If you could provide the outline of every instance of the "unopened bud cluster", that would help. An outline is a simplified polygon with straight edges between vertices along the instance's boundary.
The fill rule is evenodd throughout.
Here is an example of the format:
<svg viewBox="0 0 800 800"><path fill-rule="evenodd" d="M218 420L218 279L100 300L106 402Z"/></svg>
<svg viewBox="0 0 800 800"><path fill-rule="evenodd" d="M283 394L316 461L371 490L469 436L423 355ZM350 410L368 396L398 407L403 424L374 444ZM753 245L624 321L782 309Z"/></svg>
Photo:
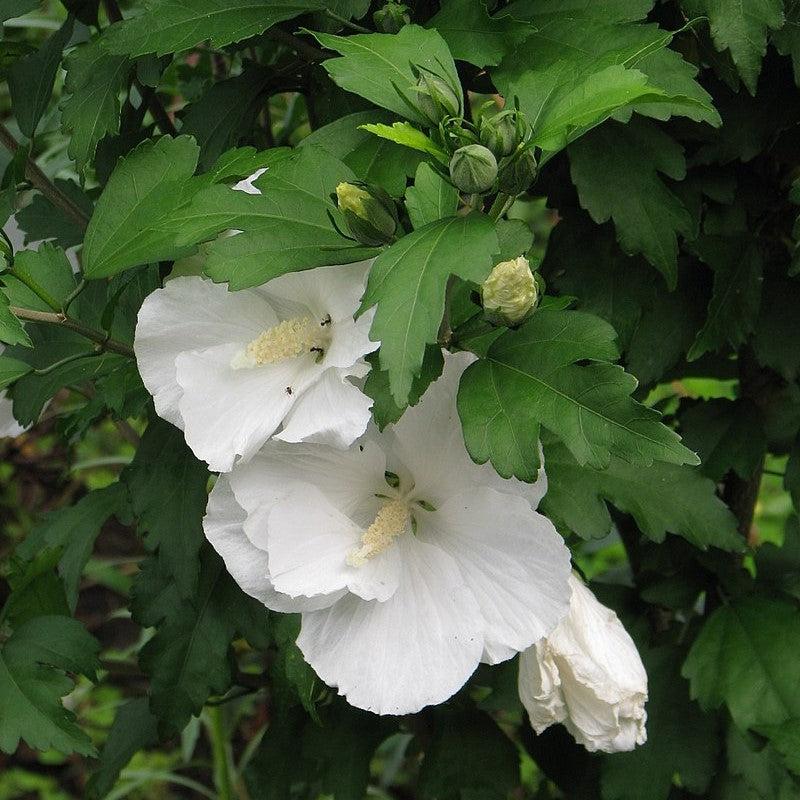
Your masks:
<svg viewBox="0 0 800 800"><path fill-rule="evenodd" d="M410 10L408 6L404 4L395 2L389 2L373 13L373 20L377 30L382 33L393 34L398 33L400 29L411 22Z"/></svg>

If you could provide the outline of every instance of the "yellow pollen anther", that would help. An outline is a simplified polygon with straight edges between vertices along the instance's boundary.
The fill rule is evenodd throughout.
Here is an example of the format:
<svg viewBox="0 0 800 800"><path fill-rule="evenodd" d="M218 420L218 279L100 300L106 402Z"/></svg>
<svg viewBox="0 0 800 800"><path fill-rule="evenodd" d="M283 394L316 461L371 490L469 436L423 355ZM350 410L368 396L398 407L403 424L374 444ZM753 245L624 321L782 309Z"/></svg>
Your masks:
<svg viewBox="0 0 800 800"><path fill-rule="evenodd" d="M242 365L260 366L266 364L273 364L309 353L323 353L327 343L327 328L309 317L295 317L286 320L265 331L248 344L241 359Z"/></svg>
<svg viewBox="0 0 800 800"><path fill-rule="evenodd" d="M380 509L375 519L362 535L361 540L361 546L351 551L347 557L347 563L352 566L362 566L371 558L387 549L397 537L406 530L410 517L409 509L405 501L397 499L388 502Z"/></svg>

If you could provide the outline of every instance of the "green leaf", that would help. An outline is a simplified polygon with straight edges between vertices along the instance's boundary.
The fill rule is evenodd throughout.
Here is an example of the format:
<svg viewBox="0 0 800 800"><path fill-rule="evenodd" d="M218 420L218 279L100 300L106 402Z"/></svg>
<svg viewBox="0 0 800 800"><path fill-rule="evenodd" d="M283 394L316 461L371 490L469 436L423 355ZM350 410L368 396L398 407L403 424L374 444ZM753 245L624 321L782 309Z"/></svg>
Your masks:
<svg viewBox="0 0 800 800"><path fill-rule="evenodd" d="M735 349L745 342L755 326L760 307L762 278L762 257L758 242L748 233L730 236L714 235L703 236L693 244L693 249L703 261L714 269L714 283L705 323L686 356L689 361L695 360L706 352L720 349L727 344Z"/></svg>
<svg viewBox="0 0 800 800"><path fill-rule="evenodd" d="M12 305L25 308L46 311L53 311L51 307L40 298L28 285L36 285L41 293L46 295L58 308L75 287L75 279L72 268L64 250L49 243L42 243L37 250L26 250L16 253L14 260L14 272L21 277L21 281L14 275L7 274L3 275L6 291Z"/></svg>
<svg viewBox="0 0 800 800"><path fill-rule="evenodd" d="M412 177L422 157L417 153L386 139L377 138L362 128L365 124L378 121L390 122L395 119L393 114L376 109L347 115L314 131L299 143L300 147L312 146L325 150L351 168L358 179L366 183L376 184L395 197L400 197L405 190L407 178Z"/></svg>
<svg viewBox="0 0 800 800"><path fill-rule="evenodd" d="M74 18L70 15L60 29L47 39L36 52L23 57L12 66L8 75L8 84L14 115L23 134L32 139L51 98L57 71L61 60L62 52L72 35Z"/></svg>
<svg viewBox="0 0 800 800"><path fill-rule="evenodd" d="M180 134L193 136L200 148L199 169L203 173L211 168L223 152L237 145L242 138L248 137L256 117L263 105L264 94L268 89L273 76L270 71L247 62L242 74L214 83L200 99L186 107Z"/></svg>
<svg viewBox="0 0 800 800"><path fill-rule="evenodd" d="M431 155L444 165L449 164L449 159L446 153L429 137L408 122L396 122L391 125L381 124L366 124L359 126L364 130L378 137L424 153Z"/></svg>
<svg viewBox="0 0 800 800"><path fill-rule="evenodd" d="M770 367L782 375L787 381L795 381L800 373L800 327L797 323L797 310L800 305L800 279L767 279L763 286L761 307L756 324L753 340L753 347L760 364Z"/></svg>
<svg viewBox="0 0 800 800"><path fill-rule="evenodd" d="M379 369L376 355L373 354L367 358L374 365L366 379L363 390L366 395L373 399L372 416L381 431L387 425L398 421L407 407L416 405L430 384L441 376L444 363L442 351L438 344L431 344L426 347L420 374L414 378L409 396L407 405L398 406L391 393L389 375L387 371Z"/></svg>
<svg viewBox="0 0 800 800"><path fill-rule="evenodd" d="M471 798L482 800L505 798L520 783L518 754L514 744L498 727L491 717L480 712L441 707L432 713L434 729L430 743L425 749L425 757L420 768L418 788L418 797L422 800L465 800Z"/></svg>
<svg viewBox="0 0 800 800"><path fill-rule="evenodd" d="M108 135L118 134L120 127L120 94L126 85L132 62L127 57L110 54L104 47L104 39L96 39L75 49L65 58L65 92L69 94L61 103L62 131L69 136L67 153L75 161L78 172L82 173L93 159L98 142Z"/></svg>
<svg viewBox="0 0 800 800"><path fill-rule="evenodd" d="M223 186L213 187L207 177L193 177L200 150L190 137L171 138L165 135L155 142L145 141L118 163L97 203L94 214L87 229L83 253L84 275L89 278L107 277L134 266L154 261L178 258L191 252L196 244L231 226L232 212L226 213L218 208L203 208L201 204L220 205L231 194L230 202L235 206L239 194ZM197 210L191 210L193 202L201 205Z"/></svg>
<svg viewBox="0 0 800 800"><path fill-rule="evenodd" d="M691 682L692 696L698 699L704 709L713 709L725 704L739 729L743 731L755 726L780 724L789 719L800 717L800 694L795 690L800 683L800 661L796 657L800 643L800 612L795 604L784 600L753 595L747 595L735 599L720 607L708 618L694 643L683 667L683 673Z"/></svg>
<svg viewBox="0 0 800 800"><path fill-rule="evenodd" d="M760 0L744 3L731 3L724 0L685 0L684 4L690 14L697 16L706 15L709 19L711 33L715 46L720 51L729 49L732 57L744 82L751 94L755 95L762 59L766 53L768 29L779 29L784 23L783 5L782 0Z"/></svg>
<svg viewBox="0 0 800 800"><path fill-rule="evenodd" d="M29 245L45 240L53 240L55 244L65 249L81 244L84 237L84 229L60 207L55 205L42 194L36 194L29 204L15 214L15 218L20 227L25 233L25 244ZM56 178L53 182L56 187L70 198L76 206L84 212L88 219L91 215L94 207L91 198L73 181Z"/></svg>
<svg viewBox="0 0 800 800"><path fill-rule="evenodd" d="M5 616L12 627L17 627L32 618L53 615L70 616L63 585L56 573L55 568L59 555L58 551L44 550L35 554L34 560L27 562L13 561L8 576L8 582L12 590L4 611Z"/></svg>
<svg viewBox="0 0 800 800"><path fill-rule="evenodd" d="M15 554L19 559L32 560L41 549L50 548L60 551L58 562L58 570L63 582L70 610L74 611L77 600L79 585L84 568L92 552L94 543L104 524L112 515L124 513L127 509L127 494L123 484L115 483L108 487L90 492L73 505L49 513L15 550Z"/></svg>
<svg viewBox="0 0 800 800"><path fill-rule="evenodd" d="M673 75L660 86L657 78L652 83L645 71L653 68L647 57L667 47L673 35L653 25L616 24L604 16L604 4L596 7L594 15L585 6L573 17L544 9L523 15L539 30L524 41L491 73L495 84L505 97L517 97L534 130L534 142L546 151L543 161L548 160L552 154L600 123L625 110L627 115L636 104L646 103L647 114L657 113L662 119L670 108L672 113L689 114L694 118L714 114L704 93L695 91L689 96L684 82ZM656 113L655 104L664 104L665 111ZM511 6L510 13L517 15L517 7Z"/></svg>
<svg viewBox="0 0 800 800"><path fill-rule="evenodd" d="M6 388L23 376L29 373L32 369L31 365L3 355L0 358L0 390Z"/></svg>
<svg viewBox="0 0 800 800"><path fill-rule="evenodd" d="M86 791L89 798L103 798L113 789L121 771L136 753L142 749L155 746L158 742L156 719L150 711L147 698L141 697L127 702L118 708L99 759L99 765L87 784Z"/></svg>
<svg viewBox="0 0 800 800"><path fill-rule="evenodd" d="M796 774L800 776L800 719L795 718L775 726L760 726L759 732L769 737L772 744L784 758L787 767Z"/></svg>
<svg viewBox="0 0 800 800"><path fill-rule="evenodd" d="M446 0L438 13L427 22L426 26L437 30L448 44L454 58L468 62L480 67L498 64L507 53L512 51L517 44L533 33L534 29L530 24L515 18L507 9L492 15L488 14L485 1L479 0Z"/></svg>
<svg viewBox="0 0 800 800"><path fill-rule="evenodd" d="M471 365L462 378L457 400L467 447L473 459L481 464L490 459L500 475L533 481L538 465L535 445L539 423L555 433L564 442L579 464L605 470L614 456L639 466L648 466L657 460L680 464L699 462L696 456L681 444L677 434L662 424L658 413L636 402L629 397L637 381L614 364L604 363L618 356L614 331L609 324L585 312L541 309L520 328L503 334L489 349L487 357ZM588 361L594 362L583 366L575 362Z"/></svg>
<svg viewBox="0 0 800 800"><path fill-rule="evenodd" d="M189 49L208 39L215 49L260 34L276 23L291 19L312 10L322 9L326 6L318 0L296 0L266 3L262 0L171 0L147 0L145 12L136 17L113 26L103 34L104 46L110 53L137 56L153 53L160 55Z"/></svg>
<svg viewBox="0 0 800 800"><path fill-rule="evenodd" d="M768 541L757 548L755 555L756 573L759 582L763 582L773 586L778 590L794 597L800 600L800 521L796 515L791 515L786 523L783 542L780 546ZM787 475L789 470L787 466Z"/></svg>
<svg viewBox="0 0 800 800"><path fill-rule="evenodd" d="M325 151L314 147L304 147L290 153L276 149L268 171L255 182L262 195L250 195L217 187L201 193L185 212L186 218L208 219L243 232L235 236L219 239L211 246L205 272L216 281L228 281L231 289L238 289L265 283L280 274L322 266L356 262L374 255L375 249L357 245L337 231L331 222L332 217L343 231L344 222L331 197L338 182L356 180L352 170Z"/></svg>
<svg viewBox="0 0 800 800"><path fill-rule="evenodd" d="M459 195L454 186L432 169L428 164L423 162L418 167L414 180L414 184L406 189L405 200L406 208L414 228L417 229L441 219L454 215L458 209Z"/></svg>
<svg viewBox="0 0 800 800"><path fill-rule="evenodd" d="M221 560L206 543L201 551L199 579L196 590L190 598L181 600L173 588L171 575L151 562L142 580L137 579L134 590L136 599L133 617L143 625L157 626L156 633L140 651L140 664L151 678L150 709L159 718L159 729L164 736L171 736L182 730L192 715L197 715L211 694L223 694L229 687L232 679L229 645L247 611L250 600L241 592L227 573Z"/></svg>
<svg viewBox="0 0 800 800"><path fill-rule="evenodd" d="M417 110L416 80L412 67L422 67L439 75L457 92L462 103L460 83L453 59L445 40L434 30L428 30L415 25L406 25L396 34L358 34L344 37L321 33L313 34L324 47L339 52L342 57L325 60L323 66L335 83L343 89L359 95L416 123L427 124L424 116Z"/></svg>
<svg viewBox="0 0 800 800"><path fill-rule="evenodd" d="M305 661L296 641L300 631L301 620L299 614L282 614L274 618L272 630L278 650L274 678L277 684L277 691L283 693L283 702L295 702L298 698L304 708L316 723L320 723L316 705L321 690L325 691L324 685L320 682L311 666Z"/></svg>
<svg viewBox="0 0 800 800"><path fill-rule="evenodd" d="M612 521L606 503L611 503L621 511L632 515L641 531L653 541L663 542L667 533L678 534L702 550L712 546L736 552L743 550L744 543L737 530L736 518L716 494L716 484L693 467L656 462L647 467L635 466L614 457L603 471L579 466L564 444L550 443L545 446L545 463L550 486L543 502L546 514L583 538L601 538L612 530Z"/></svg>
<svg viewBox="0 0 800 800"><path fill-rule="evenodd" d="M28 347L32 347L32 343L22 324L18 318L11 312L8 298L4 294L0 293L0 342L11 345L18 344Z"/></svg>
<svg viewBox="0 0 800 800"><path fill-rule="evenodd" d="M628 124L608 123L586 135L569 147L572 179L577 187L581 204L598 224L613 219L621 248L628 254L642 254L665 276L669 289L674 289L677 281L678 234L689 238L693 228L691 216L680 200L664 183L659 173L675 180L682 180L687 172L682 147L667 134L646 120L634 120Z"/></svg>
<svg viewBox="0 0 800 800"><path fill-rule="evenodd" d="M182 433L172 425L155 417L150 422L137 451L136 456L123 477L129 491L132 510L138 519L140 530L146 533L145 543L151 551L158 547L158 560L165 571L172 576L180 596L190 597L195 589L198 572L197 555L204 540L202 524L207 498L208 467L196 458L185 443Z"/></svg>
<svg viewBox="0 0 800 800"><path fill-rule="evenodd" d="M32 619L17 628L0 649L0 750L13 754L22 738L33 749L43 750L54 749L65 754L76 752L86 756L95 752L90 739L75 723L75 716L62 705L61 698L73 690L74 683L64 672L79 673L94 681L99 645L77 620L61 616L46 616Z"/></svg>
<svg viewBox="0 0 800 800"><path fill-rule="evenodd" d="M405 405L411 391L414 377L421 372L426 345L436 341L445 306L446 285L450 275L456 275L466 280L481 282L488 276L492 266L492 255L498 251L498 241L492 224L486 215L474 213L466 216L450 217L419 228L385 250L373 263L362 305L362 310L378 305L369 335L375 341L381 341L380 358L381 368L388 371L392 396L400 408Z"/></svg>
<svg viewBox="0 0 800 800"><path fill-rule="evenodd" d="M7 20L23 16L38 8L40 4L40 0L0 0L0 23L7 21Z"/></svg>
<svg viewBox="0 0 800 800"><path fill-rule="evenodd" d="M689 699L687 683L680 676L680 651L667 645L658 648L641 650L648 676L649 694L647 705L647 742L631 752L617 753L603 758L601 783L603 800L666 800L670 797L675 775L679 776L680 785L693 794L703 797L717 770L718 737L714 718L700 712L696 704Z"/></svg>
<svg viewBox="0 0 800 800"><path fill-rule="evenodd" d="M745 480L751 478L763 459L767 444L762 413L753 402L741 399L734 401L723 399L714 399L695 405L680 415L681 431L686 445L698 453L701 459L703 473L715 481L720 481L731 469Z"/></svg>

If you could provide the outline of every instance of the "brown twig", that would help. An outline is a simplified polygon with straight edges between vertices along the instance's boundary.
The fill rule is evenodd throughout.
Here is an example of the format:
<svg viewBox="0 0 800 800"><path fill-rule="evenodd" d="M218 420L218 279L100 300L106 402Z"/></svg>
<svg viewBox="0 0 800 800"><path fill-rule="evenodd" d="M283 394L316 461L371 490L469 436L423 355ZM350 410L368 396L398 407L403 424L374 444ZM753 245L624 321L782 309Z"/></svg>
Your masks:
<svg viewBox="0 0 800 800"><path fill-rule="evenodd" d="M73 200L57 187L42 171L29 156L25 165L25 175L32 185L54 205L60 208L83 230L88 226L89 218L80 207L75 204ZM0 123L0 142L14 155L19 148L19 143L2 123Z"/></svg>

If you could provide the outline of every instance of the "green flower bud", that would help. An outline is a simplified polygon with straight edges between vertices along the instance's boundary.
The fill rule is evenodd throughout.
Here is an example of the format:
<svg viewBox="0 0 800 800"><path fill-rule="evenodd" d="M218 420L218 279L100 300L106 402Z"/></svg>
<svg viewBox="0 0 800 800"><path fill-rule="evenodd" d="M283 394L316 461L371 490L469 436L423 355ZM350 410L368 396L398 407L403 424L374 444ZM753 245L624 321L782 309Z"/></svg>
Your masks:
<svg viewBox="0 0 800 800"><path fill-rule="evenodd" d="M380 246L391 241L397 229L398 221L393 201L386 193L376 187L366 188L349 183L343 182L336 186L337 206L342 213L352 235L358 242L367 246Z"/></svg>
<svg viewBox="0 0 800 800"><path fill-rule="evenodd" d="M514 259L497 264L481 287L482 301L487 317L496 324L518 325L529 315L538 303L539 295L537 284L527 260L523 255Z"/></svg>
<svg viewBox="0 0 800 800"><path fill-rule="evenodd" d="M397 33L403 27L411 23L410 10L408 6L397 2L388 2L381 8L374 12L373 19L376 28L379 32L391 34Z"/></svg>
<svg viewBox="0 0 800 800"><path fill-rule="evenodd" d="M497 115L493 117L482 117L480 125L480 141L499 158L510 155L514 150L517 144L517 130L516 122L512 114L507 113Z"/></svg>
<svg viewBox="0 0 800 800"><path fill-rule="evenodd" d="M449 166L450 176L453 183L458 189L465 193L472 194L487 192L491 189L497 176L498 169L495 157L489 149L480 144L470 144L457 149L451 159Z"/></svg>
<svg viewBox="0 0 800 800"><path fill-rule="evenodd" d="M503 167L499 175L499 190L511 196L515 196L525 191L530 187L537 175L537 163L531 148L522 152Z"/></svg>
<svg viewBox="0 0 800 800"><path fill-rule="evenodd" d="M417 98L417 108L432 125L438 125L443 118L449 116L458 117L461 113L461 106L459 96L455 90L447 81L431 72L421 70L416 86Z"/></svg>

